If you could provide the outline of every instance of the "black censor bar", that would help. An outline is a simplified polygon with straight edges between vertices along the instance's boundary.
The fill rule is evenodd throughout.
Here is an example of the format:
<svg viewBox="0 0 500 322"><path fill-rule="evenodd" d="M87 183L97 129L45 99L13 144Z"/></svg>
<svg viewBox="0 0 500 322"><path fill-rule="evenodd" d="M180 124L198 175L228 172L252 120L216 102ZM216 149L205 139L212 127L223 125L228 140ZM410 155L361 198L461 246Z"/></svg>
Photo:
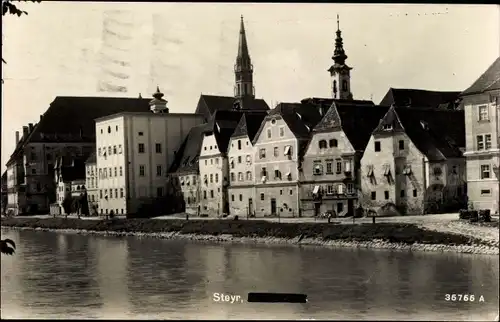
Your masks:
<svg viewBox="0 0 500 322"><path fill-rule="evenodd" d="M271 303L307 303L307 294L287 293L248 293L248 297L247 302Z"/></svg>

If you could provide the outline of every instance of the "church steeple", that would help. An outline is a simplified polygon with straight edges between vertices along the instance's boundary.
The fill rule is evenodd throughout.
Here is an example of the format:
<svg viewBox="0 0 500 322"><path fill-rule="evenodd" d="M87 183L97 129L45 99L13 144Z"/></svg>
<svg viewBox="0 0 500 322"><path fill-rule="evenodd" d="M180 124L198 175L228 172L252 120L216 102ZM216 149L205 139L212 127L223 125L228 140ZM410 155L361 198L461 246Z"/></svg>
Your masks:
<svg viewBox="0 0 500 322"><path fill-rule="evenodd" d="M345 62L348 57L345 53L343 45L343 41L339 24L339 15L337 15L337 27L335 43L335 49L333 54L332 59L334 63L328 70L330 73L332 80L332 94L333 98L338 99L352 99L352 94L350 88L350 71L352 68L346 65Z"/></svg>
<svg viewBox="0 0 500 322"><path fill-rule="evenodd" d="M248 98L254 98L253 75L253 66L250 58L246 36L244 25L243 16L241 16L240 28L239 37L238 52L234 68L235 74L235 89L234 87L235 98L239 99Z"/></svg>

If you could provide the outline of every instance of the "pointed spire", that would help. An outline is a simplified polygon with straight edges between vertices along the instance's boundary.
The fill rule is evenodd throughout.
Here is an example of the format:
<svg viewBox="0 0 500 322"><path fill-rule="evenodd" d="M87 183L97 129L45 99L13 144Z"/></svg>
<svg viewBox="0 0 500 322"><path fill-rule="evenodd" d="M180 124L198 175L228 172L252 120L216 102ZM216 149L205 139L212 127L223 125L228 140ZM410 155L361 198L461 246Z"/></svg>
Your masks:
<svg viewBox="0 0 500 322"><path fill-rule="evenodd" d="M142 99L142 95L143 94L139 93L139 97L137 98Z"/></svg>
<svg viewBox="0 0 500 322"><path fill-rule="evenodd" d="M159 88L159 86L157 86L157 90L156 91L153 95L153 97L159 100L161 100L164 95L163 92L162 94Z"/></svg>
<svg viewBox="0 0 500 322"><path fill-rule="evenodd" d="M240 58L245 58L249 57L248 47L247 42L244 24L243 15L241 15L240 27L239 38L238 53L237 57Z"/></svg>
<svg viewBox="0 0 500 322"><path fill-rule="evenodd" d="M335 62L336 63L340 65L344 65L347 58L347 56L345 53L343 46L343 40L341 36L341 31L339 25L339 16L337 13L337 27L335 43L335 47L334 54L332 58Z"/></svg>

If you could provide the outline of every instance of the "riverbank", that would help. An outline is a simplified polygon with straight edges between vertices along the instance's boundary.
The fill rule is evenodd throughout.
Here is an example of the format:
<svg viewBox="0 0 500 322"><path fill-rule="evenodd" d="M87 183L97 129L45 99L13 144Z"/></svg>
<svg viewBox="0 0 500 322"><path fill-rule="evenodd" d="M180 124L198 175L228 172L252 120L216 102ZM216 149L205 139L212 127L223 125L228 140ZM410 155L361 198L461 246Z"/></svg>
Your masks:
<svg viewBox="0 0 500 322"><path fill-rule="evenodd" d="M163 220L145 219L89 220L54 218L2 218L0 226L21 229L30 229L116 236L142 236L169 239L183 239L226 242L263 243L273 243L303 245L315 245L339 247L369 248L470 253L481 254L499 254L498 244L470 236L453 233L436 231L423 228L411 223L344 224L312 223L278 223L255 220L250 221L240 220L236 221L232 220Z"/></svg>

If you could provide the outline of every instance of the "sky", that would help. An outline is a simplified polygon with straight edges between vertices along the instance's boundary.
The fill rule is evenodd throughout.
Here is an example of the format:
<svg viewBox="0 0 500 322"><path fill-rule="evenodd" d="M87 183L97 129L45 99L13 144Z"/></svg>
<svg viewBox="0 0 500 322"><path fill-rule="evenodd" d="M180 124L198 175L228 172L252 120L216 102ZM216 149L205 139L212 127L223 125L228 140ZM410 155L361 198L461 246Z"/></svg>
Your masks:
<svg viewBox="0 0 500 322"><path fill-rule="evenodd" d="M257 97L264 98L272 108L279 102L295 102L307 97L331 97L330 80L327 70L331 66L338 13L348 64L351 68L351 88L355 99L371 99L378 104L390 87L461 91L473 83L500 54L500 7L492 5L445 5L289 3L188 3L62 2L20 3L19 7L30 14L21 17L7 16L2 19L2 57L8 62L2 66L2 144L1 151L2 173L15 145L15 131L30 123L36 123L56 96L93 96L150 97L158 85L165 95L171 112L194 112L200 93L233 96L235 58L237 50L240 16L244 18L250 54L254 68L254 84Z"/></svg>

